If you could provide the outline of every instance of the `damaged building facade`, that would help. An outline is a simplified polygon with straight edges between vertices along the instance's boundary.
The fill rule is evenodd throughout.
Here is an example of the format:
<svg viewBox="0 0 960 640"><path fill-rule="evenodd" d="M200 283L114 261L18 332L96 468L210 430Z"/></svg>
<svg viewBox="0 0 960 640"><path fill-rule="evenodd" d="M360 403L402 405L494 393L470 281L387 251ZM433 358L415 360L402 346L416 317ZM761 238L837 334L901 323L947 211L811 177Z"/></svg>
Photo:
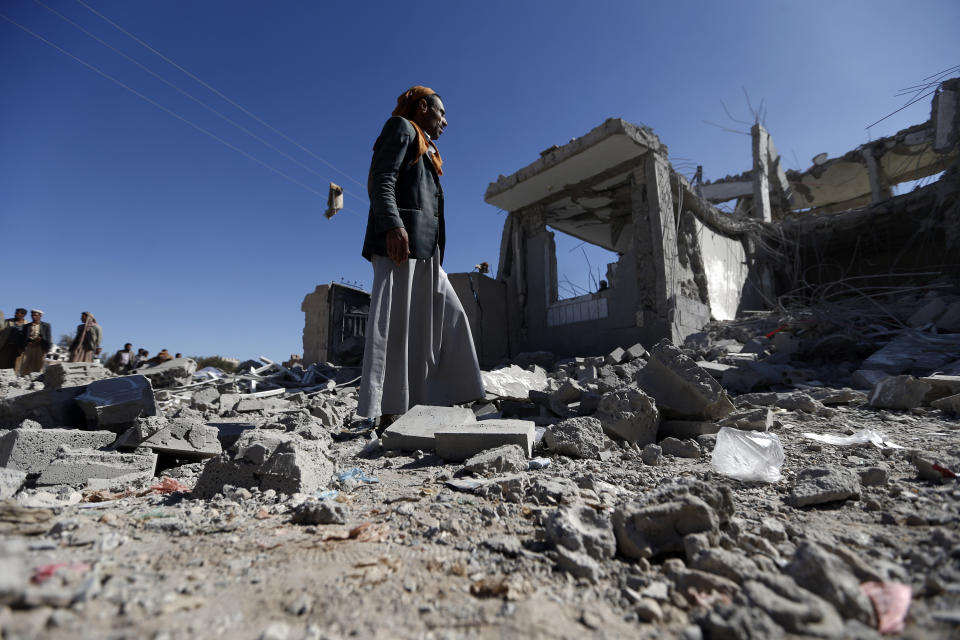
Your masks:
<svg viewBox="0 0 960 640"><path fill-rule="evenodd" d="M930 120L828 160L822 153L806 172L785 171L771 136L759 122L752 129L753 167L742 174L709 183L692 184L669 165L667 148L650 129L613 118L571 143L544 151L535 162L489 185L484 200L506 212L496 281L502 283L510 354L541 349L561 353L603 353L617 346L639 342L648 346L665 337L677 343L712 319L727 320L746 310L774 308L781 295L854 276L880 284L908 273L933 278L960 274L955 256L960 235L957 214L960 78L942 82L933 100ZM607 288L573 298L559 299L554 229L619 254L619 260L607 267ZM940 180L895 197L893 185L942 173ZM722 212L716 205L736 200L733 213ZM464 303L484 305L483 296Z"/></svg>

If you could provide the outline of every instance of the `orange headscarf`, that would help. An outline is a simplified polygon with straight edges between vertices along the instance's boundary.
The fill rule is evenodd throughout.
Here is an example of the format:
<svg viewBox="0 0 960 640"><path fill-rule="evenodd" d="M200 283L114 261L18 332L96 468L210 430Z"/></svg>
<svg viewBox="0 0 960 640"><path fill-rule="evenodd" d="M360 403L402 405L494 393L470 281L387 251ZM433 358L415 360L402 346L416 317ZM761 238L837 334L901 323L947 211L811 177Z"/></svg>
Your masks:
<svg viewBox="0 0 960 640"><path fill-rule="evenodd" d="M436 170L438 175L443 175L442 166L443 162L435 143L427 138L420 126L408 117L409 113L420 99L431 95L435 95L436 91L424 86L416 85L407 90L397 98L397 105L392 114L394 116L400 116L406 118L414 127L418 135L418 149L412 163L416 163L428 150L428 145L433 148L433 153L429 156Z"/></svg>

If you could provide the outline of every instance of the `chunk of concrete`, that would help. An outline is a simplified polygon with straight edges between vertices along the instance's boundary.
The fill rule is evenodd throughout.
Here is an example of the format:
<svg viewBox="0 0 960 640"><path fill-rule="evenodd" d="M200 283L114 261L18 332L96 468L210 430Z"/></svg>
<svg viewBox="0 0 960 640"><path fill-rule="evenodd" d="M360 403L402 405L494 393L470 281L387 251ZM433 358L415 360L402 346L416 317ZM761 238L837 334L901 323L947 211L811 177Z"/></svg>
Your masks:
<svg viewBox="0 0 960 640"><path fill-rule="evenodd" d="M219 408L221 394L217 390L214 386L205 386L192 393L191 400L191 406L200 410L215 410Z"/></svg>
<svg viewBox="0 0 960 640"><path fill-rule="evenodd" d="M149 379L154 388L164 388L192 383L192 375L197 369L197 363L189 358L176 358L157 365L140 367L131 371L132 374L142 375Z"/></svg>
<svg viewBox="0 0 960 640"><path fill-rule="evenodd" d="M868 404L873 407L891 409L910 409L921 405L925 396L931 389L931 385L908 375L900 375L887 378L878 383L872 390L868 398Z"/></svg>
<svg viewBox="0 0 960 640"><path fill-rule="evenodd" d="M955 359L960 346L960 335L951 334L935 335L913 332L904 332L868 357L861 365L862 369L883 371L892 375L907 373L923 374L933 371Z"/></svg>
<svg viewBox="0 0 960 640"><path fill-rule="evenodd" d="M334 468L325 444L319 440L306 440L297 434L271 430L256 429L244 432L233 447L206 462L194 489L194 495L203 498L208 498L222 491L225 485L248 488L256 487L264 491L272 489L280 494L313 493L326 487L332 476Z"/></svg>
<svg viewBox="0 0 960 640"><path fill-rule="evenodd" d="M698 459L701 457L702 453L701 447L694 441L689 439L679 439L672 437L662 439L659 444L664 455L668 455L685 458Z"/></svg>
<svg viewBox="0 0 960 640"><path fill-rule="evenodd" d="M99 363L75 362L55 362L48 365L44 370L44 389L61 389L65 387L83 386L100 379L112 377L111 373Z"/></svg>
<svg viewBox="0 0 960 640"><path fill-rule="evenodd" d="M493 419L480 422L462 424L458 427L435 430L435 446L437 455L445 460L460 461L485 450L509 444L515 444L521 447L527 456L531 456L535 435L535 425L533 421L500 419ZM472 416L472 412L466 411Z"/></svg>
<svg viewBox="0 0 960 640"><path fill-rule="evenodd" d="M88 426L119 430L129 427L137 417L155 416L157 412L152 386L148 379L140 375L132 375L95 381L89 384L84 393L76 397L76 401L85 414Z"/></svg>
<svg viewBox="0 0 960 640"><path fill-rule="evenodd" d="M125 476L148 480L153 478L157 459L157 454L125 453L110 451L99 451L88 449L74 449L67 447L62 447L57 456L42 472L36 482L40 485L51 485L64 484L73 485L86 484L92 479L109 479Z"/></svg>
<svg viewBox="0 0 960 640"><path fill-rule="evenodd" d="M146 447L157 453L170 454L186 458L208 458L219 454L223 451L218 437L219 433L216 427L208 426L202 421L190 418L176 418L166 419L160 415L136 419L134 425L117 439L116 448L131 448Z"/></svg>
<svg viewBox="0 0 960 640"><path fill-rule="evenodd" d="M607 513L585 505L576 505L558 509L547 519L545 529L546 539L558 547L563 547L571 551L584 552L596 560L607 560L613 557L616 551L616 541L610 517Z"/></svg>
<svg viewBox="0 0 960 640"><path fill-rule="evenodd" d="M382 435L383 449L397 449L409 451L435 449L435 435L437 431L477 423L476 417L470 409L457 407L444 407L425 405L417 405L408 411L384 431Z"/></svg>
<svg viewBox="0 0 960 640"><path fill-rule="evenodd" d="M84 387L69 387L57 390L43 390L0 399L0 427L14 428L27 418L33 420L45 427L70 427L85 428L86 421L83 413L74 401L75 397L84 391Z"/></svg>
<svg viewBox="0 0 960 640"><path fill-rule="evenodd" d="M27 477L27 473L21 470L9 468L0 468L0 500L11 498L23 487Z"/></svg>
<svg viewBox="0 0 960 640"><path fill-rule="evenodd" d="M852 471L838 467L810 467L802 470L798 473L791 493L787 500L788 504L797 508L859 498L861 494L861 487L859 479Z"/></svg>
<svg viewBox="0 0 960 640"><path fill-rule="evenodd" d="M760 407L756 409L738 410L728 416L721 421L720 425L734 428L746 431L759 431L764 432L769 430L773 423L773 411L769 408Z"/></svg>
<svg viewBox="0 0 960 640"><path fill-rule="evenodd" d="M517 473L528 469L527 455L523 449L515 444L509 444L480 452L468 458L464 464L464 471L476 474L488 474Z"/></svg>
<svg viewBox="0 0 960 640"><path fill-rule="evenodd" d="M643 357L647 352L645 348L639 343L637 343L626 349L626 354L623 361L631 361Z"/></svg>
<svg viewBox="0 0 960 640"><path fill-rule="evenodd" d="M696 365L711 375L715 380L721 380L726 371L737 368L732 365L725 364L717 362L707 361L696 361Z"/></svg>
<svg viewBox="0 0 960 640"><path fill-rule="evenodd" d="M670 500L657 504L628 503L617 508L613 514L613 523L619 552L626 557L639 560L653 557L666 553L684 551L683 537L689 534L716 532L718 527L717 516L709 505L698 497L682 493Z"/></svg>
<svg viewBox="0 0 960 640"><path fill-rule="evenodd" d="M734 410L734 406L721 386L710 374L702 369L668 340L663 339L650 350L646 366L637 373L637 384L656 401L657 407L664 417L676 419L701 419L712 420L722 418Z"/></svg>
<svg viewBox="0 0 960 640"><path fill-rule="evenodd" d="M605 363L613 365L619 364L623 362L627 356L627 351L620 347L615 347L605 358Z"/></svg>
<svg viewBox="0 0 960 640"><path fill-rule="evenodd" d="M547 428L544 434L544 443L549 450L564 456L587 459L599 459L601 451L605 449L605 438L601 422L594 417L579 417L566 420Z"/></svg>
<svg viewBox="0 0 960 640"><path fill-rule="evenodd" d="M608 434L640 446L655 442L660 419L658 408L650 397L641 390L631 387L625 387L602 395L595 417L600 420L603 430Z"/></svg>
<svg viewBox="0 0 960 640"><path fill-rule="evenodd" d="M870 600L860 588L860 581L843 560L812 542L804 541L797 548L791 561L785 568L785 573L793 578L799 586L817 594L833 605L847 617L853 617L870 627L876 626L876 618L873 606Z"/></svg>
<svg viewBox="0 0 960 640"><path fill-rule="evenodd" d="M932 406L954 416L960 415L960 394L948 396L933 401L930 406Z"/></svg>
<svg viewBox="0 0 960 640"><path fill-rule="evenodd" d="M952 375L935 374L935 375L920 378L921 381L929 384L931 388L924 398L924 403L929 404L938 399L954 395L960 394L960 376Z"/></svg>
<svg viewBox="0 0 960 640"><path fill-rule="evenodd" d="M548 407L552 412L561 417L565 417L569 415L569 404L575 402L579 402L585 390L579 383L571 379L566 379L557 390L549 394Z"/></svg>
<svg viewBox="0 0 960 640"><path fill-rule="evenodd" d="M98 449L110 445L116 438L116 434L109 431L90 431L66 429L13 429L0 436L0 466L20 470L32 475L41 473L45 469L57 458L61 447L66 446L76 449Z"/></svg>

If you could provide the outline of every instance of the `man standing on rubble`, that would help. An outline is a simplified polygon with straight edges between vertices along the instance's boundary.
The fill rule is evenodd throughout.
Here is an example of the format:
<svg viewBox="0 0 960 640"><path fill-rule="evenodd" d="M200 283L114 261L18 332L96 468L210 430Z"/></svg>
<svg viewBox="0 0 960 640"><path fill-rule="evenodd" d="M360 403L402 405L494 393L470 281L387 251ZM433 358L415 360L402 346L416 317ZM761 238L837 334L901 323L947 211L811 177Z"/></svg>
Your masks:
<svg viewBox="0 0 960 640"><path fill-rule="evenodd" d="M24 329L25 341L25 349L19 373L22 376L32 373L43 371L46 355L52 344L52 335L50 323L42 321L43 311L36 309L31 309L31 316L32 322L26 325Z"/></svg>
<svg viewBox="0 0 960 640"><path fill-rule="evenodd" d="M27 311L25 308L16 308L14 318L3 320L0 330L0 368L11 369L18 371L24 348L25 342L24 328L27 323L25 319Z"/></svg>
<svg viewBox="0 0 960 640"><path fill-rule="evenodd" d="M380 416L378 432L416 404L449 405L475 400L485 394L469 325L462 307L441 266L445 243L443 192L438 178L443 174L441 157L434 142L447 126L442 98L427 87L415 86L398 97L397 105L376 141L368 177L369 213L362 255L372 262L374 271L357 414L368 417Z"/></svg>
<svg viewBox="0 0 960 640"><path fill-rule="evenodd" d="M97 323L93 315L86 311L81 314L81 324L78 326L76 335L70 347L70 362L93 362L94 353L100 345L102 334L101 327Z"/></svg>

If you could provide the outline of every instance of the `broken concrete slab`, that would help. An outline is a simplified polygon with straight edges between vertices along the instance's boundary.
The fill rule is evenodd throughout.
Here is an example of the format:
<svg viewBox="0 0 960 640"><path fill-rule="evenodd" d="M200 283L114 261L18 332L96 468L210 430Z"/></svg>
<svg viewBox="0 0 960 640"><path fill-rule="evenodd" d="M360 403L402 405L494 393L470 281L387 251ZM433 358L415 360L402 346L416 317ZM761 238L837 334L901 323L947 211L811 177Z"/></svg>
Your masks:
<svg viewBox="0 0 960 640"><path fill-rule="evenodd" d="M61 447L65 446L77 449L99 449L113 443L117 435L109 431L90 431L66 429L13 429L0 436L0 466L19 470L31 474L39 474L55 460Z"/></svg>
<svg viewBox="0 0 960 640"><path fill-rule="evenodd" d="M907 373L918 375L925 375L954 360L960 348L960 335L934 335L912 331L906 331L866 358L861 365L861 369L887 372L892 375Z"/></svg>
<svg viewBox="0 0 960 640"><path fill-rule="evenodd" d="M465 461L463 470L470 473L484 475L503 473L516 473L528 470L527 454L522 448L515 444L509 444L479 452Z"/></svg>
<svg viewBox="0 0 960 640"><path fill-rule="evenodd" d="M453 428L478 422L471 409L456 407L442 407L426 405L417 405L408 411L382 433L382 442L384 449L397 449L409 451L435 449L435 433L440 430Z"/></svg>
<svg viewBox="0 0 960 640"><path fill-rule="evenodd" d="M115 447L121 449L146 447L157 453L169 454L186 458L207 458L218 455L222 452L218 429L194 418L174 418L168 419L161 416L151 416L136 419L134 425L117 439Z"/></svg>
<svg viewBox="0 0 960 640"><path fill-rule="evenodd" d="M158 389L189 384L192 380L192 375L197 369L197 363L189 358L176 358L163 363L151 366L145 366L132 370L130 374L142 375L149 379L154 388Z"/></svg>
<svg viewBox="0 0 960 640"><path fill-rule="evenodd" d="M153 453L123 453L112 451L98 451L90 449L75 449L65 446L60 449L57 457L42 472L36 482L40 485L86 485L90 479L110 479L126 476L147 480L153 478L157 459L157 455Z"/></svg>
<svg viewBox="0 0 960 640"><path fill-rule="evenodd" d="M908 375L899 375L886 378L875 385L868 398L868 404L873 407L891 409L910 409L921 405L926 394L932 389L931 385Z"/></svg>
<svg viewBox="0 0 960 640"><path fill-rule="evenodd" d="M920 378L921 381L930 385L932 389L924 396L924 403L929 404L938 399L953 395L960 394L960 376L952 375L935 374L935 375Z"/></svg>
<svg viewBox="0 0 960 640"><path fill-rule="evenodd" d="M435 447L437 455L445 460L460 461L485 450L508 444L515 444L521 447L527 456L531 456L535 435L535 425L532 421L501 419L494 419L480 422L462 424L454 428L445 428L435 431Z"/></svg>
<svg viewBox="0 0 960 640"><path fill-rule="evenodd" d="M85 414L88 426L119 430L129 427L137 417L155 416L157 412L152 386L148 379L140 375L132 375L95 381L88 385L83 393L76 397L76 402Z"/></svg>
<svg viewBox="0 0 960 640"><path fill-rule="evenodd" d="M659 411L652 398L640 390L632 387L625 387L602 395L595 418L599 419L605 432L620 439L643 446L656 441L660 417Z"/></svg>
<svg viewBox="0 0 960 640"><path fill-rule="evenodd" d="M99 363L75 362L55 362L48 365L44 370L44 388L50 390L60 389L67 387L84 386L96 380L112 377L114 375Z"/></svg>
<svg viewBox="0 0 960 640"><path fill-rule="evenodd" d="M321 440L306 440L298 435L274 430L255 429L243 433L232 448L207 461L195 486L194 495L205 499L221 492L225 485L248 488L256 487L264 491L272 489L280 494L311 493L326 488L333 474L334 468L326 447Z"/></svg>
<svg viewBox="0 0 960 640"><path fill-rule="evenodd" d="M0 399L0 427L14 428L25 419L31 419L46 427L72 427L83 428L87 425L84 414L74 401L75 397L84 391L84 387L68 387L58 390L43 390Z"/></svg>
<svg viewBox="0 0 960 640"><path fill-rule="evenodd" d="M734 407L723 388L710 374L702 369L668 340L663 339L650 350L646 366L637 373L637 384L656 401L657 407L664 417L676 419L703 419L712 420L721 418L733 411Z"/></svg>
<svg viewBox="0 0 960 640"><path fill-rule="evenodd" d="M841 467L812 467L801 470L797 475L791 494L787 499L787 503L797 508L859 498L861 494L861 486L858 476L851 471Z"/></svg>
<svg viewBox="0 0 960 640"><path fill-rule="evenodd" d="M0 468L0 500L3 500L14 497L17 492L22 488L27 478L27 473L21 470L9 468Z"/></svg>
<svg viewBox="0 0 960 640"><path fill-rule="evenodd" d="M722 363L703 360L696 362L696 365L711 375L714 379L721 380L725 372L731 369L736 369L733 365L724 364Z"/></svg>
<svg viewBox="0 0 960 640"><path fill-rule="evenodd" d="M588 459L598 459L606 444L602 424L598 419L591 417L579 417L566 420L551 426L546 429L543 440L548 450L569 457Z"/></svg>

